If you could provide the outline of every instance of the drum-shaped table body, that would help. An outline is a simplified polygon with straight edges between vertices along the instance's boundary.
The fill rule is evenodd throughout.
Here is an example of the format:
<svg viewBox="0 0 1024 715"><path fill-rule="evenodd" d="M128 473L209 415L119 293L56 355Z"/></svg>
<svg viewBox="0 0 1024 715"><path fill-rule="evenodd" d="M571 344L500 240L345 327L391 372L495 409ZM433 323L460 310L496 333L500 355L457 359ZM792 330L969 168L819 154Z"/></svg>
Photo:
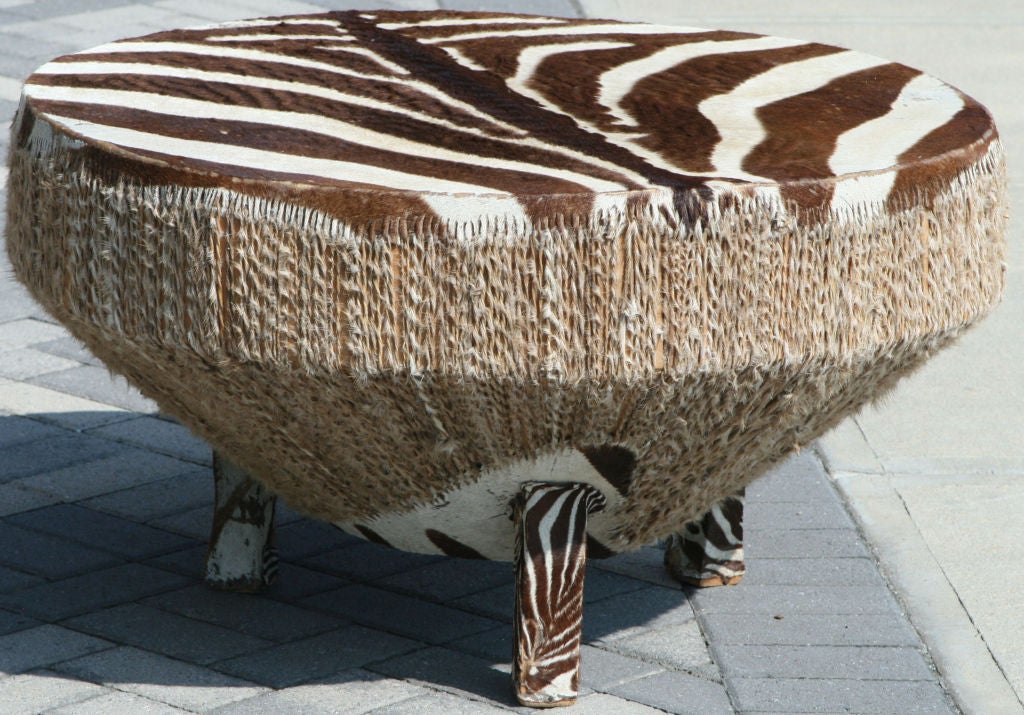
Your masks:
<svg viewBox="0 0 1024 715"><path fill-rule="evenodd" d="M735 32L599 21L462 13L373 11L243 21L122 41L56 59L30 76L15 124L10 161L8 247L17 275L40 301L103 361L218 449L229 472L249 475L298 510L401 549L510 560L518 528L525 551L551 515L583 521L558 537L598 556L623 551L671 533L889 387L993 307L1003 288L1004 169L998 136L987 110L957 90L919 71L872 56L815 43Z"/></svg>

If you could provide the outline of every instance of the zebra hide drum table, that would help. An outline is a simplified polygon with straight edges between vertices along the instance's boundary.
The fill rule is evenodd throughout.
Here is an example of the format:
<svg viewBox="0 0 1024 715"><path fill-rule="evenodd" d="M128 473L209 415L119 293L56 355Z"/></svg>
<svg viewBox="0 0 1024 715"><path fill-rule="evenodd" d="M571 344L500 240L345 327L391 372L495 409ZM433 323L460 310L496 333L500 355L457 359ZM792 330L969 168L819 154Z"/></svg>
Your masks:
<svg viewBox="0 0 1024 715"><path fill-rule="evenodd" d="M987 110L958 90L904 65L822 44L728 31L512 15L381 11L248 20L121 41L59 58L29 77L13 128L6 241L16 273L41 303L110 367L216 447L217 497L207 579L224 587L254 588L263 580L275 494L300 511L369 539L407 550L517 562L515 690L523 704L571 703L577 691L583 562L670 536L913 369L993 307L1003 289L1004 165L997 133Z"/></svg>

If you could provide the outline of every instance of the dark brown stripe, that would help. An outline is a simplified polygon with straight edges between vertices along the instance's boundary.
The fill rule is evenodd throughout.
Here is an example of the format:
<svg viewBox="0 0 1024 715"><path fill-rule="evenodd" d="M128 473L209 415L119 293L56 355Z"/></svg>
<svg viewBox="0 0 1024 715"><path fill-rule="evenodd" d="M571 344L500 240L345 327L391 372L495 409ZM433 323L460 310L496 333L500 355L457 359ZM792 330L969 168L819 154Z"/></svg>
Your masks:
<svg viewBox="0 0 1024 715"><path fill-rule="evenodd" d="M624 496L627 495L632 481L632 475L636 465L636 457L630 450L620 446L606 444L582 447L581 451L595 469L613 486Z"/></svg>
<svg viewBox="0 0 1024 715"><path fill-rule="evenodd" d="M354 524L355 528L368 540L375 543L393 548L390 543L376 532L366 526L359 524Z"/></svg>
<svg viewBox="0 0 1024 715"><path fill-rule="evenodd" d="M427 529L425 533L429 540L444 553L449 556L468 559L485 559L487 558L472 548L441 532L431 529Z"/></svg>

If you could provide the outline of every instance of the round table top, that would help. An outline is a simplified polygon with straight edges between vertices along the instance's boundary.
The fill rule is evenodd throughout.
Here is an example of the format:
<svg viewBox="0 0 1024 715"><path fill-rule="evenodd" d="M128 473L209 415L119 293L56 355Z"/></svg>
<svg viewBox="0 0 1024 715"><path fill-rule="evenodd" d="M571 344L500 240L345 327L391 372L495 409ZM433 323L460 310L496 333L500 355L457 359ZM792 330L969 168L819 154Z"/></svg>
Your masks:
<svg viewBox="0 0 1024 715"><path fill-rule="evenodd" d="M900 189L948 178L977 160L997 137L991 117L982 106L949 85L901 64L824 44L744 33L635 23L476 13L373 11L261 19L164 32L112 43L60 58L40 68L24 86L29 109L127 171L152 182L214 186L281 195L351 218L427 214L460 219L620 206L641 191L671 197L681 192L754 194L787 206L833 211L867 203L884 206Z"/></svg>

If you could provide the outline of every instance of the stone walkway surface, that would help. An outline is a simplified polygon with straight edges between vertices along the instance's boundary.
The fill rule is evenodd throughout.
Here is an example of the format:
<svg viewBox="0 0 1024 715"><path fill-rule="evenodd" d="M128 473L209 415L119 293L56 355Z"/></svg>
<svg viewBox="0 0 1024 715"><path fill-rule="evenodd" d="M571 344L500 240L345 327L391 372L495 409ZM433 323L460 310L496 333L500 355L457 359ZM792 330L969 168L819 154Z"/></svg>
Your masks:
<svg viewBox="0 0 1024 715"><path fill-rule="evenodd" d="M354 539L331 527L279 509L280 582L264 595L210 592L200 580L213 499L208 448L100 364L27 298L0 251L0 713L414 713L418 715L518 711L509 686L513 573L509 565L406 554ZM1019 616L1024 580L1019 558L1024 491L1013 480L1024 468L1021 397L1021 327L1018 247L1012 249L1008 305L956 349L901 388L891 409L871 410L768 474L748 490L748 576L739 587L684 591L664 574L658 547L591 563L587 573L582 697L569 713L629 715L647 713L1020 713L1024 679L1024 634ZM779 1L757 16L732 14L711 3L598 0L446 0L441 7L643 19L816 38L907 61L962 86L993 108L1007 136L1024 136L1024 100L995 95L1012 80L992 77L981 69L1021 67L1024 12L1009 3L987 2L970 17L953 2L912 3L920 18L900 4L869 1L852 16L848 3ZM364 7L437 9L433 0L379 2L47 0L0 0L0 119L13 116L24 77L53 56L160 29L248 17ZM968 44L931 47L956 28ZM1024 159L1019 141L1009 158Z"/></svg>

